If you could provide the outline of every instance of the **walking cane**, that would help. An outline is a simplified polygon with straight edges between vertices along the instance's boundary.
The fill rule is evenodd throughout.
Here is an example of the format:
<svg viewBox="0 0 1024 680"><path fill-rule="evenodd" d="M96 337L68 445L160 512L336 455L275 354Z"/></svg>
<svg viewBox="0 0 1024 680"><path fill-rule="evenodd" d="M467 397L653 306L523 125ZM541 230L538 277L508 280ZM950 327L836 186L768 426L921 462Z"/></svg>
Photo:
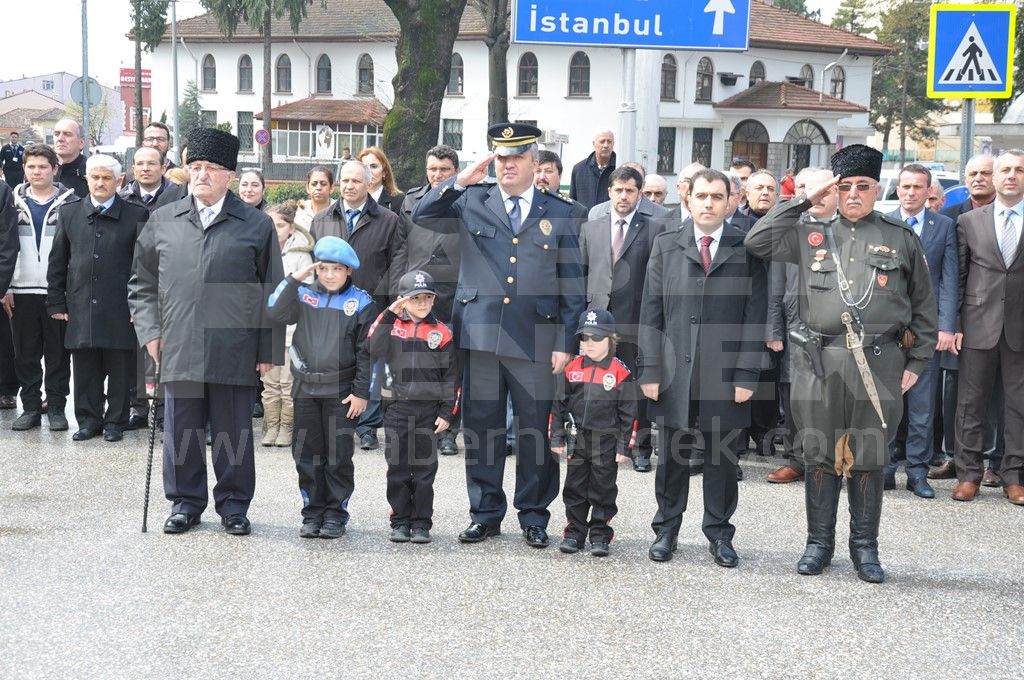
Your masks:
<svg viewBox="0 0 1024 680"><path fill-rule="evenodd" d="M148 458L145 479L144 504L142 527L142 532L146 534L147 530L148 511L154 450L155 445L157 425L156 402L156 398L160 383L160 370L161 364L158 358L156 362L154 392L152 397L146 397L150 399L152 421L150 425Z"/></svg>

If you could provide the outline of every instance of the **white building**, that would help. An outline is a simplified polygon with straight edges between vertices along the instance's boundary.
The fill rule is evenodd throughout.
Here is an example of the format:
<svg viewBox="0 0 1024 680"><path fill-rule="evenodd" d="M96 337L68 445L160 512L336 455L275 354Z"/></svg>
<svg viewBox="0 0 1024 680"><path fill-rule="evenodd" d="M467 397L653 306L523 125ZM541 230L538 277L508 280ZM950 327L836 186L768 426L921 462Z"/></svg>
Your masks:
<svg viewBox="0 0 1024 680"><path fill-rule="evenodd" d="M4 81L0 81L0 93L5 98L28 92L35 92L65 105L72 101L71 91L72 83L79 77L67 72L54 72ZM106 106L105 123L98 133L101 144L113 144L123 133L123 111L119 91L101 84ZM52 128L41 136L45 138L52 136ZM48 106L39 108L52 108Z"/></svg>
<svg viewBox="0 0 1024 680"><path fill-rule="evenodd" d="M829 153L842 144L864 141L875 132L868 123L873 58L888 51L885 45L752 0L750 50L741 53L638 50L636 61L636 119L633 142L635 160L664 175L672 176L693 159L721 168L737 155L775 171L825 162ZM317 130L326 124L334 130L334 158L346 145L354 151L380 141L382 117L393 100L397 22L382 0L332 0L326 10L314 2L297 35L291 32L286 19L276 20L272 29L274 161L315 159ZM507 56L510 119L533 122L546 132L545 147L560 153L567 167L591 153L591 132L601 126L621 130L618 112L623 98L623 53L619 48L578 48L513 44ZM253 119L261 109L262 44L255 31L241 25L231 41L222 35L213 16L206 14L178 22L179 85L194 79L201 89L201 103L209 122L229 122L254 159ZM442 106L440 140L460 150L467 159L486 150L488 79L483 19L471 5L466 7L454 52L451 81ZM170 61L169 32L153 55L153 116L171 108Z"/></svg>

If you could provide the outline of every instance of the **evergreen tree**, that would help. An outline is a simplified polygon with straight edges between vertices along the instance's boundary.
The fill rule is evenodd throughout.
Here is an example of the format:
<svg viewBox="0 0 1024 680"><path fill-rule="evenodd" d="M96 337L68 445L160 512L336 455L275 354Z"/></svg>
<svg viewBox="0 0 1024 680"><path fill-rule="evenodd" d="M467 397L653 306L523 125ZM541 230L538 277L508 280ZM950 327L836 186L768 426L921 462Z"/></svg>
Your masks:
<svg viewBox="0 0 1024 680"><path fill-rule="evenodd" d="M876 28L877 16L876 12L872 6L871 0L842 0L832 20L832 26L862 35L873 33Z"/></svg>

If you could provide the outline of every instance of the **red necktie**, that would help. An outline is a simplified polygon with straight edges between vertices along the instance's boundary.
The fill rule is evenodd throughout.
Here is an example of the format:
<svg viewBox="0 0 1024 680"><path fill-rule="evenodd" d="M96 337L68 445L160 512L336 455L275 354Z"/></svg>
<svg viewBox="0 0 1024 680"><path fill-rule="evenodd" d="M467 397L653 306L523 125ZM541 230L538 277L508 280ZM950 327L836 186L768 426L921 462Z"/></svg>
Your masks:
<svg viewBox="0 0 1024 680"><path fill-rule="evenodd" d="M711 267L712 261L710 246L713 241L713 237L706 235L701 238L700 243L700 251L703 268L706 274L709 273Z"/></svg>

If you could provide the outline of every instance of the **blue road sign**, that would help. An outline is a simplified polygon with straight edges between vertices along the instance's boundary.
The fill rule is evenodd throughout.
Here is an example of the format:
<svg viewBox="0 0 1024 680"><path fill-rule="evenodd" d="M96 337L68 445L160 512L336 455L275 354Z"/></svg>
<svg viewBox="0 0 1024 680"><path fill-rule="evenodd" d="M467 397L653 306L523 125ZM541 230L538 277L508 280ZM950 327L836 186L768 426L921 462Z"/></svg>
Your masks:
<svg viewBox="0 0 1024 680"><path fill-rule="evenodd" d="M962 5L938 4L931 6L931 15L928 68L928 96L932 98L1008 98L1012 91L1012 84L1016 7L1012 5Z"/></svg>
<svg viewBox="0 0 1024 680"><path fill-rule="evenodd" d="M748 46L751 0L586 0L514 0L512 22L514 43L670 49L746 50Z"/></svg>

